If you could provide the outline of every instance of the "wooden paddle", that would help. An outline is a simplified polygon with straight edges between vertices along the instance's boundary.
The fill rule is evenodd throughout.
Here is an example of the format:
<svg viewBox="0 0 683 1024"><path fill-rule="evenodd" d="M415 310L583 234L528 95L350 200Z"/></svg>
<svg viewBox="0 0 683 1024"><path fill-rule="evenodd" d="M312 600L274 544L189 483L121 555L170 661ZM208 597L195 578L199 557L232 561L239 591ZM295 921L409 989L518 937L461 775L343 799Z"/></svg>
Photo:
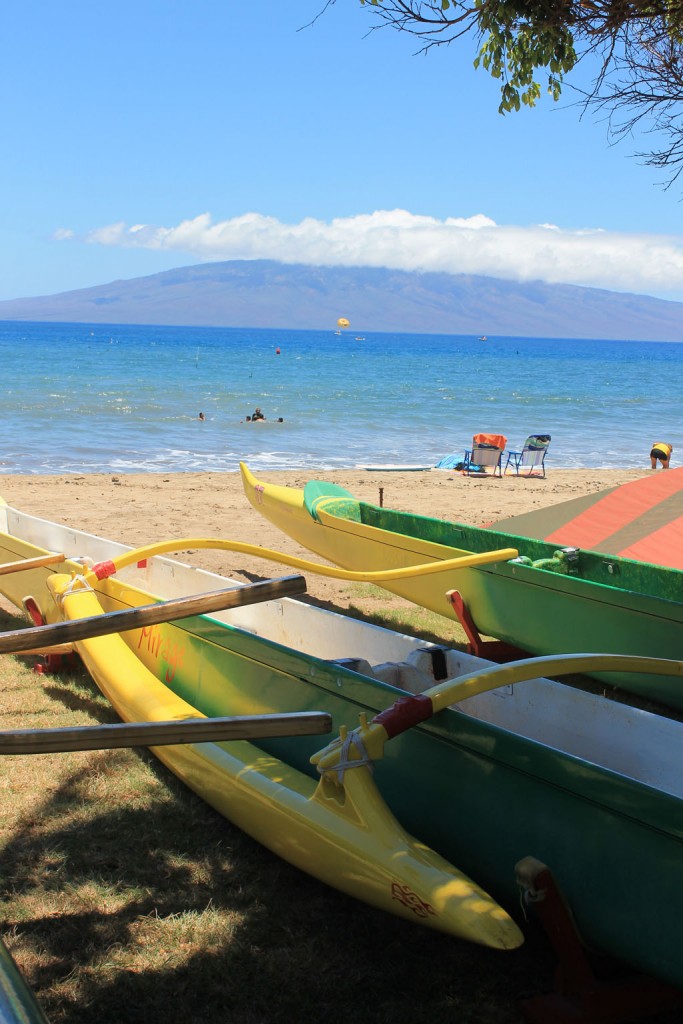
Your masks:
<svg viewBox="0 0 683 1024"><path fill-rule="evenodd" d="M55 553L45 555L30 559L26 559L9 563L0 564L0 575L4 575L41 567L53 564L57 564L65 561L65 555L62 553Z"/></svg>
<svg viewBox="0 0 683 1024"><path fill-rule="evenodd" d="M48 647L66 642L73 642L104 635L136 629L160 623L304 593L306 589L305 578L297 575L250 584L183 598L179 598L131 609L127 609L60 623L10 631L0 634L0 653L13 654L21 653L36 647Z"/></svg>
<svg viewBox="0 0 683 1024"><path fill-rule="evenodd" d="M0 731L0 755L11 755L75 751L202 742L216 742L230 740L249 740L270 737L317 735L330 732L332 727L331 715L321 712L288 713L210 718L197 718L158 722L119 723L91 726Z"/></svg>

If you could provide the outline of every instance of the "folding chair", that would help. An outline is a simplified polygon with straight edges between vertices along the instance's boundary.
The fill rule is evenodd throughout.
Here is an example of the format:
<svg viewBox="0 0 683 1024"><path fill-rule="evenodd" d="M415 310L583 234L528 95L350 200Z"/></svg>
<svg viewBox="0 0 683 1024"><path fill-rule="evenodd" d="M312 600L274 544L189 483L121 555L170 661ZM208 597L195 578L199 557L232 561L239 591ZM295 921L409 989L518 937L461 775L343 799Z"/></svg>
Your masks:
<svg viewBox="0 0 683 1024"><path fill-rule="evenodd" d="M508 439L502 435L490 434L478 434L473 437L472 449L465 452L464 457L463 474L468 475L497 475L502 477L502 456Z"/></svg>
<svg viewBox="0 0 683 1024"><path fill-rule="evenodd" d="M505 467L506 473L509 466L516 475L530 476L537 475L545 477L545 458L551 439L551 435L530 435L526 440L521 451L509 451ZM540 468L540 473L533 473L536 468Z"/></svg>

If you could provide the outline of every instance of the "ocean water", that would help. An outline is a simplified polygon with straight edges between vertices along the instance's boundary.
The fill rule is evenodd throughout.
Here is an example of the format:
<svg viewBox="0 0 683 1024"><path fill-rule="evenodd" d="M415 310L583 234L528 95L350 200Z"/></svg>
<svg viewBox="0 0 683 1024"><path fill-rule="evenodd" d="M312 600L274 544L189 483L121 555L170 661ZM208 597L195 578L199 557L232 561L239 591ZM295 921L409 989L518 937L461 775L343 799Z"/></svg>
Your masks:
<svg viewBox="0 0 683 1024"><path fill-rule="evenodd" d="M0 323L3 416L0 473L43 474L110 472L236 471L242 459L257 471L281 469L328 470L378 464L436 464L445 454L464 452L478 431L503 433L510 449L519 449L530 432L553 435L546 467L648 467L651 441L664 440L674 444L673 465L683 448L681 397L683 344L496 338L375 333L358 338L351 332L58 324ZM263 409L267 421L254 424L244 421L257 405Z"/></svg>

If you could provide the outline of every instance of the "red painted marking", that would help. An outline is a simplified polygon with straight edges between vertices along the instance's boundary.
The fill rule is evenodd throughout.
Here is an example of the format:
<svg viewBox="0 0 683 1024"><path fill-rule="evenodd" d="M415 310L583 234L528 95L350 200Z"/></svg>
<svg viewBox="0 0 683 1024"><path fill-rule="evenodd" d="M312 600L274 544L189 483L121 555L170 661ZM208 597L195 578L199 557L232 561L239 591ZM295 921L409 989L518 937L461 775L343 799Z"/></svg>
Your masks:
<svg viewBox="0 0 683 1024"><path fill-rule="evenodd" d="M545 538L549 543L568 544L586 549L598 549L601 543L663 501L679 492L683 487L683 470L659 471L651 477L630 482L615 489Z"/></svg>
<svg viewBox="0 0 683 1024"><path fill-rule="evenodd" d="M393 882L391 888L392 894L392 898L403 904L406 908L411 910L417 916L424 919L429 916L437 916L436 912L432 906L424 901L412 890L406 885L402 885L397 882Z"/></svg>
<svg viewBox="0 0 683 1024"><path fill-rule="evenodd" d="M683 570L683 515L675 520L652 533L619 552L619 556L660 565L679 570Z"/></svg>

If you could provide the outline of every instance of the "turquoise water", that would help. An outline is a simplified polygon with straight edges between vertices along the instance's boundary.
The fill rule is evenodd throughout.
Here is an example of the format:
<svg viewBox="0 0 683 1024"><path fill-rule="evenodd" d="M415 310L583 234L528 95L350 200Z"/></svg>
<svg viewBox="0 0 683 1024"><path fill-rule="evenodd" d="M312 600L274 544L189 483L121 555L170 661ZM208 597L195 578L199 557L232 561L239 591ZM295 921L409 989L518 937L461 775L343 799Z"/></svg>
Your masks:
<svg viewBox="0 0 683 1024"><path fill-rule="evenodd" d="M241 458L255 469L326 470L385 463L433 465L446 454L467 449L473 434L482 431L505 434L509 448L519 448L529 433L552 434L547 467L648 467L650 442L661 439L674 444L673 465L683 448L680 391L683 344L492 338L486 341L460 336L369 334L361 341L348 333L305 331L56 324L0 323L3 417L0 473L34 473L235 471ZM244 418L261 405L267 422L250 424Z"/></svg>

